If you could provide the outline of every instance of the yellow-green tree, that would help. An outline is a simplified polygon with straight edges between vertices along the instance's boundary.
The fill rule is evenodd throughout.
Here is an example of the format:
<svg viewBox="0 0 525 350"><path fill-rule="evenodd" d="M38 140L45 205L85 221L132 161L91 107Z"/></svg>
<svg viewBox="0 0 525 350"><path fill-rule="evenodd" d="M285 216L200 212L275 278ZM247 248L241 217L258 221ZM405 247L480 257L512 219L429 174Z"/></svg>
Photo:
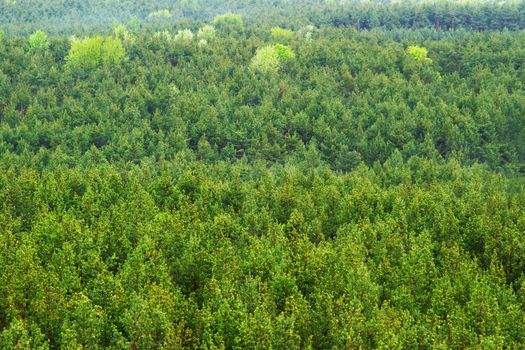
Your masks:
<svg viewBox="0 0 525 350"><path fill-rule="evenodd" d="M251 63L251 67L256 70L264 72L277 72L280 67L280 63L278 55L276 51L272 46L267 46L257 50L256 55L252 59Z"/></svg>
<svg viewBox="0 0 525 350"><path fill-rule="evenodd" d="M216 33L216 29L212 26L210 25L206 25L199 29L199 30L197 34L198 39L203 40L210 41L215 38Z"/></svg>
<svg viewBox="0 0 525 350"><path fill-rule="evenodd" d="M230 32L236 31L240 31L244 28L244 23L241 15L232 13L228 13L216 16L213 21L213 25L218 29Z"/></svg>
<svg viewBox="0 0 525 350"><path fill-rule="evenodd" d="M431 63L432 61L428 56L428 51L426 48L418 46L409 46L407 50L408 53L415 61L420 62Z"/></svg>
<svg viewBox="0 0 525 350"><path fill-rule="evenodd" d="M49 48L50 44L47 36L45 32L38 30L31 35L28 40L29 47L34 50L45 50Z"/></svg>
<svg viewBox="0 0 525 350"><path fill-rule="evenodd" d="M275 27L271 29L271 36L274 41L281 43L289 43L293 37L293 31L286 29L278 27Z"/></svg>
<svg viewBox="0 0 525 350"><path fill-rule="evenodd" d="M251 64L251 68L260 71L270 73L275 73L281 68L283 64L295 58L295 54L292 49L287 46L280 44L275 44L277 45L263 47L258 49L255 56L252 59Z"/></svg>
<svg viewBox="0 0 525 350"><path fill-rule="evenodd" d="M168 18L172 17L172 15L169 10L165 9L161 10L160 10L152 12L148 15L148 17L153 18Z"/></svg>
<svg viewBox="0 0 525 350"><path fill-rule="evenodd" d="M71 46L68 56L66 58L67 64L72 67L93 68L100 66L104 66L119 62L125 57L125 51L120 39L112 37L95 36L82 39L74 39Z"/></svg>

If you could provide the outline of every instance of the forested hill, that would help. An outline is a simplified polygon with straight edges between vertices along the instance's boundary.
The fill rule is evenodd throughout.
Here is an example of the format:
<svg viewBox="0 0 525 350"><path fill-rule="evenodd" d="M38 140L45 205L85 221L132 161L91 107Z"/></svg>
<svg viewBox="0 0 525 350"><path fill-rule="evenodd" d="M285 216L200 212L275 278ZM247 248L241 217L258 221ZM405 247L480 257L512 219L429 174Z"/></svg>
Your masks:
<svg viewBox="0 0 525 350"><path fill-rule="evenodd" d="M362 29L369 29L377 27L396 28L420 28L429 27L446 30L463 28L477 30L525 29L525 1L450 1L446 0L434 1L369 1L347 0L278 0L274 1L258 0L253 1L241 0L226 1L216 0L172 0L152 1L114 0L110 1L96 0L0 0L0 25L15 33L28 33L37 29L44 29L50 32L74 32L95 30L102 31L116 21L127 23L132 20L139 20L152 26L186 20L209 21L216 15L227 12L234 12L244 14L249 22L266 25L312 24L318 26L325 24L351 26Z"/></svg>
<svg viewBox="0 0 525 350"><path fill-rule="evenodd" d="M525 36L522 2L371 3L276 1L197 2L99 1L0 1L0 286L0 349L112 349L116 350L155 349L523 349L525 345Z"/></svg>
<svg viewBox="0 0 525 350"><path fill-rule="evenodd" d="M191 155L208 161L245 159L284 163L291 158L317 157L336 171L348 171L362 162L370 166L398 154L404 158L416 156L432 159L455 159L466 165L485 163L493 170L524 171L525 147L521 141L525 135L524 48L525 34L521 32L489 33L453 33L438 39L419 39L429 56L418 62L409 51L421 32L405 31L367 33L348 29L304 27L295 33L289 30L262 31L241 38L249 29L216 23L219 30L207 25L193 32L188 29L176 32L136 33L122 26L115 29L115 36L93 38L85 41L60 37L47 39L43 32L30 38L4 38L0 55L0 90L2 94L0 145L3 157L26 157L28 151L42 161L59 151L77 166L92 150L111 161L139 162L145 159L173 159L178 153L192 151ZM273 46L287 48L292 56L286 62L276 63L262 49ZM108 39L118 52L107 53L107 59L118 59L118 65L91 51Z"/></svg>

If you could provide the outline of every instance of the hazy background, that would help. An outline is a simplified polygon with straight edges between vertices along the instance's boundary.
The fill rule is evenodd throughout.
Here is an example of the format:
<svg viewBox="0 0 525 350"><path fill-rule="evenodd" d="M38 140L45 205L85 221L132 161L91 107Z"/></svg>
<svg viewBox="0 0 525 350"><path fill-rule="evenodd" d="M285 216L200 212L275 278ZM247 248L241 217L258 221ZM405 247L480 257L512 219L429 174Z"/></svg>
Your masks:
<svg viewBox="0 0 525 350"><path fill-rule="evenodd" d="M142 26L176 25L186 20L207 21L219 13L232 12L243 14L246 22L266 26L276 25L289 26L298 26L306 24L322 25L327 24L339 26L350 25L362 29L381 27L393 28L406 27L410 28L435 27L442 29L455 29L462 27L475 30L525 27L525 6L523 1L480 1L461 1L369 1L347 0L205 0L139 0L0 0L0 25L6 32L26 34L38 29L43 29L50 33L79 33L79 31L103 31L117 21L123 23L133 22ZM454 18L461 18L460 22Z"/></svg>

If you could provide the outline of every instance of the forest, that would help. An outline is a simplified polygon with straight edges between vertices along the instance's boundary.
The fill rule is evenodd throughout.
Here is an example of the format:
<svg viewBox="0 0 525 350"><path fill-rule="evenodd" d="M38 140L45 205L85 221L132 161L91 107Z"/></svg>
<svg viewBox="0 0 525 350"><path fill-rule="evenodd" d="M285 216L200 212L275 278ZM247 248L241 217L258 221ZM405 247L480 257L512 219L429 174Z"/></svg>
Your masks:
<svg viewBox="0 0 525 350"><path fill-rule="evenodd" d="M0 0L0 349L522 349L525 342L525 1L439 0L435 1L279 0L161 0Z"/></svg>

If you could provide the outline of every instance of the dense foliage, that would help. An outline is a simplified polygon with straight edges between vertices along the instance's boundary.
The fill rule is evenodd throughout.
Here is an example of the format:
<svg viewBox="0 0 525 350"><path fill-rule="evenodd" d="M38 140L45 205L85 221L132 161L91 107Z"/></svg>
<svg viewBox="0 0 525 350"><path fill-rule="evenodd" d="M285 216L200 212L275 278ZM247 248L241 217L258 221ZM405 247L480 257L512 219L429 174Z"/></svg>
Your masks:
<svg viewBox="0 0 525 350"><path fill-rule="evenodd" d="M431 27L444 30L450 30L462 28L477 30L525 29L525 0L331 0L159 0L109 0L0 0L0 23L15 32L29 33L38 29L45 29L50 32L66 32L75 34L81 31L103 30L116 21L124 23L142 21L142 26L167 26L182 20L210 21L216 16L228 15L224 18L226 21L234 19L231 15L242 14L247 21L255 25L268 27L290 25L320 25L351 26L361 29L369 29L378 27L393 28L422 28ZM238 18L231 23L242 19Z"/></svg>
<svg viewBox="0 0 525 350"><path fill-rule="evenodd" d="M198 12L204 2L157 2L157 7L136 2L45 1L39 9L57 6L50 19L76 3L80 13L118 8L123 23L74 37L45 34L29 8L0 1L0 19L9 34L0 36L0 326L0 349L343 349L362 348L483 349L522 348L525 344L525 32L523 28L522 3L355 4L339 1L292 6L285 1L263 18L249 17L226 11L270 6L264 1L209 2L209 12ZM371 26L355 25L364 12L390 21ZM438 10L455 26L423 20ZM196 21L180 22L182 8L202 14ZM401 22L403 11L422 13L411 25ZM484 19L478 27L469 25L460 9L475 9L468 21ZM57 32L76 32L66 19ZM42 20L42 29L55 22Z"/></svg>

